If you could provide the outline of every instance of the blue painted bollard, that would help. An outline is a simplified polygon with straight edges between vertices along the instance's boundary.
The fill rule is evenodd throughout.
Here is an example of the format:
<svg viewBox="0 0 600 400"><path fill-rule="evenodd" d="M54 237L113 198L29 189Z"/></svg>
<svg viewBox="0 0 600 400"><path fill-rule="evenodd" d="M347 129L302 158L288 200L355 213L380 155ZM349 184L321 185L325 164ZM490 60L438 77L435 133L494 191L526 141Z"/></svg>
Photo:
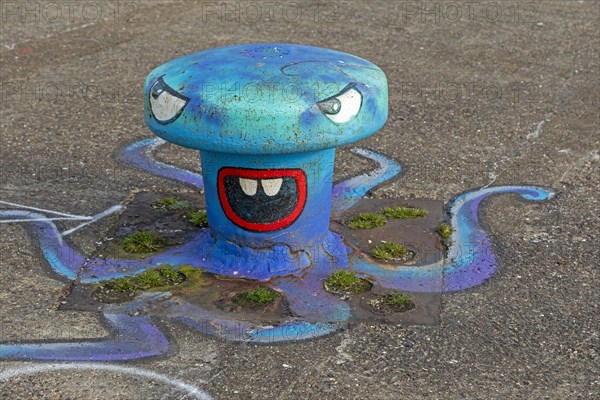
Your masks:
<svg viewBox="0 0 600 400"><path fill-rule="evenodd" d="M364 148L352 151L379 164L374 170L332 185L335 148L369 136L382 127L387 117L387 84L385 74L374 64L349 54L314 47L282 44L256 44L227 47L189 55L162 65L150 73L145 84L145 120L152 131L169 142L199 150L203 176L155 161L150 153L163 141L143 139L122 150L120 159L160 176L204 187L210 228L194 230L181 242L146 257L88 257L70 245L68 235L95 219L62 232L39 208L0 210L0 220L30 223L48 264L59 275L75 283L75 295L65 302L65 309L72 310L83 300L82 309L88 311L96 303L113 332L112 337L81 341L0 343L0 359L88 361L126 360L165 354L172 350L168 338L153 321L167 319L195 330L229 340L259 343L296 341L327 335L353 321L438 323L440 292L473 288L493 276L499 264L492 250L492 241L479 220L479 208L488 197L506 193L516 194L527 200L540 201L553 197L553 191L535 186L488 186L461 194L448 204L449 216L426 200L420 224L393 215L419 200L362 199L369 190L401 173L401 165L386 156ZM137 294L129 301L116 303L96 297L98 283L116 293L116 279L150 272L162 276L168 264L187 275L190 267L215 274L266 281L224 280L209 274L174 285ZM273 302L239 312L236 300L256 296L259 289L267 290ZM352 229L351 218L365 218L365 210L380 223L370 229ZM343 232L345 239L329 230L330 210L335 210L334 231ZM413 246L420 238L433 249L448 249L432 254L426 246ZM410 304L402 292L410 292ZM163 212L151 212L157 219Z"/></svg>
<svg viewBox="0 0 600 400"><path fill-rule="evenodd" d="M335 148L370 136L384 125L388 112L387 80L383 71L370 62L349 54L315 47L286 44L247 44L209 50L179 58L158 67L147 76L145 87L145 122L155 134L172 143L199 150L205 186L206 204L215 257L219 258L226 274L244 264L247 268L240 276L262 279L298 272L309 265L325 247L332 257L347 258L346 249L340 238L329 231L333 169Z"/></svg>

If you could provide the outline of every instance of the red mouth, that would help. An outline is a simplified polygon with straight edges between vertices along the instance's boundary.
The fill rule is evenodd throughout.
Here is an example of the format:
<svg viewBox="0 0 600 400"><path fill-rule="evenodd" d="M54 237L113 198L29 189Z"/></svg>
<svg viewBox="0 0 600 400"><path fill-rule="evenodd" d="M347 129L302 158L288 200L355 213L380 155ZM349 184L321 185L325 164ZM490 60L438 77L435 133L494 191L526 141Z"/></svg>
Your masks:
<svg viewBox="0 0 600 400"><path fill-rule="evenodd" d="M262 232L272 231L285 228L292 224L301 214L306 201L307 193L306 175L301 169L252 169L229 167L224 167L218 171L218 192L222 208L229 219L238 226L247 230Z"/></svg>

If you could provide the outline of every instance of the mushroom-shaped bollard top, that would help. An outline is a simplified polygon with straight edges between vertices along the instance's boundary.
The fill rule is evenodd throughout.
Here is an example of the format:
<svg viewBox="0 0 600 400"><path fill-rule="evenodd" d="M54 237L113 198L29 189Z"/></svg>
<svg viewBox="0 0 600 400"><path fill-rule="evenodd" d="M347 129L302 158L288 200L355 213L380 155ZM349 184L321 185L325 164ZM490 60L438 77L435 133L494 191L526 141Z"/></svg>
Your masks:
<svg viewBox="0 0 600 400"><path fill-rule="evenodd" d="M387 81L384 73L375 65L359 57L336 51L309 46L285 44L248 44L215 49L196 53L173 60L154 69L146 79L145 90L146 122L153 132L166 140L183 146L206 151L236 154L271 154L298 153L331 148L350 143L369 136L381 128L386 121L388 112Z"/></svg>
<svg viewBox="0 0 600 400"><path fill-rule="evenodd" d="M331 247L329 225L335 147L367 137L381 128L387 119L388 107L387 81L384 72L371 62L349 54L315 47L289 44L245 44L205 51L176 59L158 67L149 74L145 88L145 122L155 134L172 143L200 150L210 231L221 253L227 253L227 264L237 257L239 263L248 263L248 251L271 248L279 249L276 258L278 272L271 275L288 273L299 268L292 259L304 251L304 261L298 261L303 269L314 255L310 249ZM253 255L253 264L265 257ZM271 272L258 271L256 275L263 277ZM258 265L258 269L271 268ZM239 245L239 252L232 248Z"/></svg>

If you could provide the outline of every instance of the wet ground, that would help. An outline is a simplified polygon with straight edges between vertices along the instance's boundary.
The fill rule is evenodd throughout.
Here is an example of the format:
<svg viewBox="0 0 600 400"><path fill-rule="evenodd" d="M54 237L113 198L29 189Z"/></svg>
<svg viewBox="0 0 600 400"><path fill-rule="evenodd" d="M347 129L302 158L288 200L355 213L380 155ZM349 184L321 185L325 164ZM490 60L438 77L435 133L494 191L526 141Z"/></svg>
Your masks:
<svg viewBox="0 0 600 400"><path fill-rule="evenodd" d="M387 73L390 89L390 118L382 131L360 144L400 160L407 169L400 179L373 191L374 198L430 199L445 202L464 191L486 185L535 184L557 191L557 198L547 203L527 203L511 195L489 199L481 214L502 267L496 275L478 288L442 295L439 325L362 323L316 341L261 347L220 341L166 321L158 321L176 345L168 356L120 364L116 369L84 364L73 370L39 371L0 382L3 399L135 398L156 399L184 398L189 383L218 399L286 398L535 399L591 398L600 391L598 347L599 185L599 94L600 3L593 1L546 1L464 3L439 1L413 2L269 2L99 1L70 8L66 2L1 2L0 29L1 95L0 200L79 215L93 215L128 200L135 190L188 190L179 184L143 172L118 162L115 155L124 145L151 135L143 121L141 92L144 77L156 66L183 54L236 43L276 41L307 44L347 51L375 62ZM55 341L105 337L110 332L92 311L58 310L66 285L51 273L23 224L1 224L0 235L0 341ZM111 216L76 231L68 238L87 255L102 248L117 217ZM350 177L373 166L342 148L336 158L336 179ZM168 145L158 153L160 160L198 171L199 165L196 153ZM47 363L1 361L2 372L30 366L53 367ZM79 223L57 221L63 231ZM160 372L160 378L140 371Z"/></svg>

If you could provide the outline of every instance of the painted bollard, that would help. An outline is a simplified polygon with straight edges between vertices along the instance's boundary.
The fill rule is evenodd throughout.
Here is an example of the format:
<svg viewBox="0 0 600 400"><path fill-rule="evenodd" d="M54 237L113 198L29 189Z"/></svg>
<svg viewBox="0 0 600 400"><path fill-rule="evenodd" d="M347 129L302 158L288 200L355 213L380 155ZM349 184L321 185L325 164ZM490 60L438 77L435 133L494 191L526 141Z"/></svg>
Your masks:
<svg viewBox="0 0 600 400"><path fill-rule="evenodd" d="M144 92L146 123L159 138L143 138L120 151L120 160L150 173L204 190L209 227L195 225L178 213L154 208L151 200L166 194L139 190L132 199L89 218L8 202L17 209L0 210L1 222L28 223L49 267L62 280L70 281L71 294L60 305L68 311L97 309L112 332L110 336L90 340L0 343L0 359L41 360L126 360L167 354L173 350L170 339L154 321L170 320L197 331L229 340L257 343L285 342L315 338L331 333L354 321L436 324L439 320L440 293L473 288L491 278L499 267L490 238L480 221L479 209L488 197L510 192L524 199L538 201L550 199L554 192L537 186L486 186L462 193L446 204L438 200L367 198L369 191L399 175L403 168L397 161L364 147L350 150L377 165L369 171L332 184L335 148L369 136L382 127L387 117L387 84L385 74L371 62L345 53L306 46L280 44L246 44L207 51L176 59L157 68L148 75ZM95 254L82 254L70 240L77 230L117 211L121 211L104 249ZM166 141L199 150L203 175L156 161L151 153ZM178 236L145 254L127 255L121 251L133 226L145 237L166 233ZM45 212L87 221L62 231ZM168 223L189 225L172 230ZM174 195L197 196L193 194L178 191Z"/></svg>
<svg viewBox="0 0 600 400"><path fill-rule="evenodd" d="M251 260L255 264L241 275L260 279L297 272L308 266L323 246L338 249L336 256L345 257L340 237L329 232L333 168L335 148L369 136L381 128L387 119L388 107L387 79L383 71L369 61L346 53L314 47L288 44L254 44L214 49L178 58L160 66L149 74L145 87L145 122L155 134L170 142L200 151L209 224L217 251L226 267L220 273L230 273Z"/></svg>

